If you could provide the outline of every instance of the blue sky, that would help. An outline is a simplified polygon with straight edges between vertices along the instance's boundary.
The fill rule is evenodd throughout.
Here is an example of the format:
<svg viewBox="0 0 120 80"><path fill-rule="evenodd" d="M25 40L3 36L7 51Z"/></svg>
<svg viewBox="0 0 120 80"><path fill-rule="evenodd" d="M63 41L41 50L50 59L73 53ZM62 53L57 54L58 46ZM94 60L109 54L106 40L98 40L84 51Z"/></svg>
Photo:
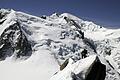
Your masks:
<svg viewBox="0 0 120 80"><path fill-rule="evenodd" d="M54 12L62 13L67 12L75 15L82 19L94 21L95 23L106 26L111 26L120 27L120 0L0 0L0 8L11 8L15 10L21 11L34 15L38 16L45 15L50 15Z"/></svg>

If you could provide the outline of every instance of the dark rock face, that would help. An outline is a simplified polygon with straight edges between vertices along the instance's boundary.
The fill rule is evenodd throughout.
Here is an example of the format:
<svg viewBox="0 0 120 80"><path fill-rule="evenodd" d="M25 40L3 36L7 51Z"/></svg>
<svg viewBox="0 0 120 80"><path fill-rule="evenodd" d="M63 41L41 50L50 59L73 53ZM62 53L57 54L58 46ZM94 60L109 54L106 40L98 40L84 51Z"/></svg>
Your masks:
<svg viewBox="0 0 120 80"><path fill-rule="evenodd" d="M71 72L71 74L72 80L82 80L80 77L75 74L76 73Z"/></svg>
<svg viewBox="0 0 120 80"><path fill-rule="evenodd" d="M3 15L0 11L0 19L1 19L6 15Z"/></svg>
<svg viewBox="0 0 120 80"><path fill-rule="evenodd" d="M81 31L81 26L78 24L73 20L68 18L69 17L64 17L64 19L68 22L66 23L70 23L76 27L78 32L81 34L81 38L84 39L84 32Z"/></svg>
<svg viewBox="0 0 120 80"><path fill-rule="evenodd" d="M86 58L87 57L87 53L88 53L86 49L85 49L81 52L82 58Z"/></svg>
<svg viewBox="0 0 120 80"><path fill-rule="evenodd" d="M83 40L86 45L90 46L90 48L94 50L95 53L97 53L96 48L96 44L95 43L92 39L84 38L84 40Z"/></svg>
<svg viewBox="0 0 120 80"><path fill-rule="evenodd" d="M46 19L47 17L43 15L44 16L41 16L42 19Z"/></svg>
<svg viewBox="0 0 120 80"><path fill-rule="evenodd" d="M91 67L90 71L89 71L88 75L87 75L85 80L105 80L106 74L106 66L100 62L100 61L97 57L97 59L93 64Z"/></svg>
<svg viewBox="0 0 120 80"><path fill-rule="evenodd" d="M0 25L4 23L5 20L1 21L0 20Z"/></svg>
<svg viewBox="0 0 120 80"><path fill-rule="evenodd" d="M9 14L11 10L10 9L4 10L6 9L0 9L0 19L2 19Z"/></svg>
<svg viewBox="0 0 120 80"><path fill-rule="evenodd" d="M6 57L11 56L14 54L15 57L18 58L23 57L21 56L27 57L31 55L32 54L32 50L31 45L24 34L23 33L19 23L17 22L15 23L4 30L4 31L0 37L0 60L4 60Z"/></svg>
<svg viewBox="0 0 120 80"><path fill-rule="evenodd" d="M62 70L66 67L69 62L69 59L65 59L67 60L61 65L60 66L60 70Z"/></svg>

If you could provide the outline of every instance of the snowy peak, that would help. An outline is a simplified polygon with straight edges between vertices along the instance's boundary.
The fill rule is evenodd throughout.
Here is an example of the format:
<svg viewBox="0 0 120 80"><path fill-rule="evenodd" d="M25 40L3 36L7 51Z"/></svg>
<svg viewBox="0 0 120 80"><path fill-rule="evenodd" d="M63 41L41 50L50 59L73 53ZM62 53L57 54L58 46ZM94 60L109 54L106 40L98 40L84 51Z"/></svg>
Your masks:
<svg viewBox="0 0 120 80"><path fill-rule="evenodd" d="M79 18L69 13L64 13L59 16L64 17L69 17L67 18L71 19L75 21L80 21L78 22L82 21L84 21Z"/></svg>
<svg viewBox="0 0 120 80"><path fill-rule="evenodd" d="M74 80L72 79L78 80L85 79L90 80L85 75L89 76L89 72L94 71L95 68L96 70L96 65L93 67L96 61L100 64L104 63L103 67L100 68L100 71L102 71L101 68L104 70L106 69L106 74L102 75L107 80L115 80L113 79L119 80L119 74L120 72L119 67L120 67L119 63L119 59L120 55L119 56L120 46L119 34L120 29L116 29L114 30L105 28L101 26L94 24L93 22L85 21L71 14L67 13L59 14L55 13L50 16L43 16L39 17L31 15L25 13L12 10L1 9L0 12L0 60L3 60L3 62L19 59L23 59L25 61L21 62L26 65L27 64L34 66L32 65L39 65L40 72L36 72L41 74L38 76L43 78L41 79L44 80L48 79L52 76L51 80ZM62 71L59 71L58 70L58 66L60 66L65 63L68 59L68 64L64 65L60 70ZM59 72L56 75L52 75L57 71ZM98 72L98 77L101 73ZM94 76L90 79L93 80ZM41 73L41 69L43 72L45 73ZM89 67L90 69L92 71L89 71ZM94 80L98 80L100 79L96 79ZM98 56L99 60L97 58ZM45 64L40 64L43 63Z"/></svg>
<svg viewBox="0 0 120 80"><path fill-rule="evenodd" d="M98 30L103 27L97 25L92 22L87 21L83 21L83 20L71 14L67 13L60 14L56 13L52 14L51 16L44 16L44 18L46 17L46 20L42 20L44 21L52 21L51 24L54 20L55 23L60 23L58 24L62 23L66 23L66 20L65 22L64 17L66 17L72 20L73 20L83 28L83 30L87 30L94 31ZM23 19L34 18L32 19L39 20L40 18L40 17L33 16L22 12L15 12L15 15L19 18L20 18L24 21ZM12 10L1 9L1 13L3 14L7 14L15 11L11 9ZM41 18L42 19L43 19L43 17Z"/></svg>
<svg viewBox="0 0 120 80"><path fill-rule="evenodd" d="M60 15L54 14L50 16L49 16L45 19L34 16L24 13L20 12L16 12L13 10L6 10L2 9L1 11L1 15L8 13L6 16L1 19L5 18L5 21L0 25L1 35L1 50L3 53L3 50L6 51L6 53L1 54L3 55L1 56L8 56L7 53L6 48L5 46L5 49L3 45L7 46L6 42L10 44L10 53L8 53L11 57L13 53L18 54L19 51L15 49L18 48L18 45L21 44L20 47L20 54L25 56L30 53L25 51L29 51L27 50L31 51L33 47L33 49L37 50L38 47L36 46L39 46L39 48L42 48L46 50L47 47L54 55L58 60L61 64L61 60L63 60L63 61L68 58L71 57L76 60L81 58L79 57L81 56L77 56L84 48L88 50L89 53L93 54L94 52L93 48L90 47L91 43L86 38L84 41L84 33L80 28L79 24L78 24L72 19L78 19L77 17L73 16L70 14L65 13ZM23 46L26 48L23 48L24 51L21 51ZM30 45L28 48L24 45ZM81 48L81 50L78 50L78 48ZM67 17L67 18L64 17L68 16ZM19 42L16 42L17 40ZM15 42L13 42L14 40Z"/></svg>

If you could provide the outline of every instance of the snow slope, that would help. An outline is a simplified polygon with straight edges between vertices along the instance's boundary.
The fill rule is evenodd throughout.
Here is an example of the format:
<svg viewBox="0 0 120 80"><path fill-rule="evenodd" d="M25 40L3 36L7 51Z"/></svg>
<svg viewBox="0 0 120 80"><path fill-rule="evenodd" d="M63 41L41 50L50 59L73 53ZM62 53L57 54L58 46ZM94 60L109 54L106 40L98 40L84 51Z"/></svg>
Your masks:
<svg viewBox="0 0 120 80"><path fill-rule="evenodd" d="M19 61L18 62L10 61L10 60L7 60L0 63L0 71L2 72L0 74L1 75L1 80L41 80L42 78L43 80L49 80L50 77L52 77L52 75L54 75L55 72L57 72L59 67L58 67L57 62L55 61L54 57L45 53L49 53L47 51L45 51L39 55L38 55L38 53L34 55L33 56L32 58L34 58L34 59L31 59L31 58L26 61L19 62ZM48 58L46 59L46 57ZM38 57L39 57L39 60ZM36 60L33 60L36 59ZM41 50L42 51L42 50Z"/></svg>

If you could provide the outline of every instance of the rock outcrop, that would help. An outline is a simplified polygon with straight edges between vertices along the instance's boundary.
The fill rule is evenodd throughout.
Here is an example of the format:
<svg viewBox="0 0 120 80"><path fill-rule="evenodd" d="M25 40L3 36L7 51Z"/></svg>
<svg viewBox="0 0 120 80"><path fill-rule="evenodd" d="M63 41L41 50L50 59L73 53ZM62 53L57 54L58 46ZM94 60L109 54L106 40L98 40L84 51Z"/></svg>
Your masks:
<svg viewBox="0 0 120 80"><path fill-rule="evenodd" d="M97 57L95 61L90 68L86 77L85 80L105 80L106 74L106 66L100 62L99 58Z"/></svg>
<svg viewBox="0 0 120 80"><path fill-rule="evenodd" d="M0 60L3 60L7 58L5 57L9 57L13 55L17 58L24 57L28 57L32 54L32 50L31 45L22 31L22 29L19 23L20 22L15 22L15 23L11 25L7 28L6 28L2 34L1 33L0 40Z"/></svg>
<svg viewBox="0 0 120 80"><path fill-rule="evenodd" d="M87 57L76 62L75 62L71 59L68 60L70 61L66 60L63 64L64 65L67 61L68 63L68 65L62 69L63 70L59 72L53 76L50 80L105 80L106 74L106 65L102 64L98 57L94 55L93 56Z"/></svg>

